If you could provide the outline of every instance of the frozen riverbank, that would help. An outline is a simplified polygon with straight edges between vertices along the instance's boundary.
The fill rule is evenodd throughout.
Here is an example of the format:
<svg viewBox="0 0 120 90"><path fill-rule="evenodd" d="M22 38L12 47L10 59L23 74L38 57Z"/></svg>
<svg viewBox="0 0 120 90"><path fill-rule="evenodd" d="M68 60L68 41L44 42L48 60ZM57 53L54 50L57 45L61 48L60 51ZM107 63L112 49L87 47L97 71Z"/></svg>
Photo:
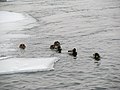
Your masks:
<svg viewBox="0 0 120 90"><path fill-rule="evenodd" d="M0 74L11 74L15 73L28 72L32 72L43 71L47 71L55 69L54 68L54 63L60 59L58 58L52 57L50 58L9 58L5 60L2 60L0 57Z"/></svg>
<svg viewBox="0 0 120 90"><path fill-rule="evenodd" d="M1 30L0 31L0 35L6 34L7 32L7 34L11 32L9 31L13 31L22 30L26 28L33 28L31 27L36 26L36 20L30 16L26 14L12 12L6 11L0 11L0 26Z"/></svg>

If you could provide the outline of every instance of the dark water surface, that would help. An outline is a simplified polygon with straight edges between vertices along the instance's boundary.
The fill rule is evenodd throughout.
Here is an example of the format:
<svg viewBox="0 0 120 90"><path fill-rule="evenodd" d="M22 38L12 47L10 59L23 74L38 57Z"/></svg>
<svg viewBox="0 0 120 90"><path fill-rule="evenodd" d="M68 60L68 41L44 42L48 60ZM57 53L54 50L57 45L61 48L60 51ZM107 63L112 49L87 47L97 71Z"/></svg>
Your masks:
<svg viewBox="0 0 120 90"><path fill-rule="evenodd" d="M55 70L51 71L31 73L26 73L6 75L0 75L0 90L120 90L120 0L16 0L9 2L0 2L0 11L10 11L22 13L26 13L28 14L37 20L38 25L34 27L30 28L26 28L20 31L13 31L9 32L10 34L14 33L27 34L32 36L28 38L14 39L16 38L3 41L0 41L0 48L7 48L8 51L4 50L0 51L0 54L3 55L17 57L26 57L24 58L31 57L49 57L53 56L61 58L55 65ZM55 52L50 50L49 47L56 40L60 41L63 50L61 54ZM67 54L67 50L74 48L76 46L78 54L77 59L75 59ZM96 64L91 57L94 52L99 52L102 57L101 61ZM17 46L22 42L27 43L27 49L22 56ZM9 49L14 49L12 50L9 51Z"/></svg>

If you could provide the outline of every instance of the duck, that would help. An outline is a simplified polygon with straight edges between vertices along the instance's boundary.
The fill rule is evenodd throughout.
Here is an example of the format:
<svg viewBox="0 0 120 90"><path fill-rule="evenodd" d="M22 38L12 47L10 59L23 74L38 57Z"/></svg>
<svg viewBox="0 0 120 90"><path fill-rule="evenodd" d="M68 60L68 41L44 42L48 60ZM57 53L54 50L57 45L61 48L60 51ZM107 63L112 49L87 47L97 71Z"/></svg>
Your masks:
<svg viewBox="0 0 120 90"><path fill-rule="evenodd" d="M50 49L54 49L55 46L54 45L50 45Z"/></svg>
<svg viewBox="0 0 120 90"><path fill-rule="evenodd" d="M53 45L50 45L50 49L54 49L55 50L59 53L61 53L61 51L62 49L59 41L55 41Z"/></svg>
<svg viewBox="0 0 120 90"><path fill-rule="evenodd" d="M58 46L60 46L60 42L59 41L55 41L54 44L54 48L57 49L58 49Z"/></svg>
<svg viewBox="0 0 120 90"><path fill-rule="evenodd" d="M73 50L68 50L68 53L71 55L75 57L77 56L76 48L71 49Z"/></svg>
<svg viewBox="0 0 120 90"><path fill-rule="evenodd" d="M98 61L100 60L100 56L99 53L94 53L93 56L94 59Z"/></svg>
<svg viewBox="0 0 120 90"><path fill-rule="evenodd" d="M24 44L20 44L19 47L21 49L25 49L26 47L26 45Z"/></svg>
<svg viewBox="0 0 120 90"><path fill-rule="evenodd" d="M60 52L61 54L61 50L62 50L61 46L58 46L57 50L59 54Z"/></svg>
<svg viewBox="0 0 120 90"><path fill-rule="evenodd" d="M60 45L60 42L59 41L55 41L54 44L55 45Z"/></svg>
<svg viewBox="0 0 120 90"><path fill-rule="evenodd" d="M59 41L55 41L53 45L50 46L50 49L57 49L58 47L59 45L60 47L60 42Z"/></svg>

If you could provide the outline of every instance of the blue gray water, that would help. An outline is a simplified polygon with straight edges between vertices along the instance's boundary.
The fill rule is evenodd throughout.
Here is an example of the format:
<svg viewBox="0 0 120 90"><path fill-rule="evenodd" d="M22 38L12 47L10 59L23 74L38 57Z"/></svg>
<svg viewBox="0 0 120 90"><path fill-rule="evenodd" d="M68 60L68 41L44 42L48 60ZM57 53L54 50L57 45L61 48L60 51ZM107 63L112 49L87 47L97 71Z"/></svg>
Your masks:
<svg viewBox="0 0 120 90"><path fill-rule="evenodd" d="M4 10L23 13L27 13L28 14L37 20L38 25L34 27L30 28L26 28L20 31L12 31L8 33L13 33L28 34L33 36L29 38L15 39L9 39L4 41L0 41L1 49L5 47L4 46L8 49L16 49L12 51L0 51L0 54L3 55L17 57L49 57L53 56L61 58L54 66L55 70L53 71L48 71L32 73L25 73L6 75L0 75L0 90L120 90L120 0L14 0L9 2L0 2L0 10L4 11ZM61 54L55 52L50 50L49 47L56 40L60 41L63 50ZM78 48L77 49L78 54L77 59L75 59L67 54L67 50L74 48ZM21 41L27 44L27 48L23 56L19 51L18 46ZM91 58L92 54L96 52L100 53L102 60L97 63Z"/></svg>

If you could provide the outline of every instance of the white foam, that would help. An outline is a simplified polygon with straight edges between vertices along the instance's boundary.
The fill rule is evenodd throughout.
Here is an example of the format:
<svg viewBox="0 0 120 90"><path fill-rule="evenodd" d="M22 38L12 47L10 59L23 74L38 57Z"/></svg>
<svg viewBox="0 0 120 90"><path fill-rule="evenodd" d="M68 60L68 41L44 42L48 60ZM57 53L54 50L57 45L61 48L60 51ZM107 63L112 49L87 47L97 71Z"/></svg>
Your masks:
<svg viewBox="0 0 120 90"><path fill-rule="evenodd" d="M0 74L10 74L14 73L27 72L33 72L42 71L53 70L54 68L54 63L60 59L55 57L51 57L49 58L11 58L4 60L0 60Z"/></svg>

